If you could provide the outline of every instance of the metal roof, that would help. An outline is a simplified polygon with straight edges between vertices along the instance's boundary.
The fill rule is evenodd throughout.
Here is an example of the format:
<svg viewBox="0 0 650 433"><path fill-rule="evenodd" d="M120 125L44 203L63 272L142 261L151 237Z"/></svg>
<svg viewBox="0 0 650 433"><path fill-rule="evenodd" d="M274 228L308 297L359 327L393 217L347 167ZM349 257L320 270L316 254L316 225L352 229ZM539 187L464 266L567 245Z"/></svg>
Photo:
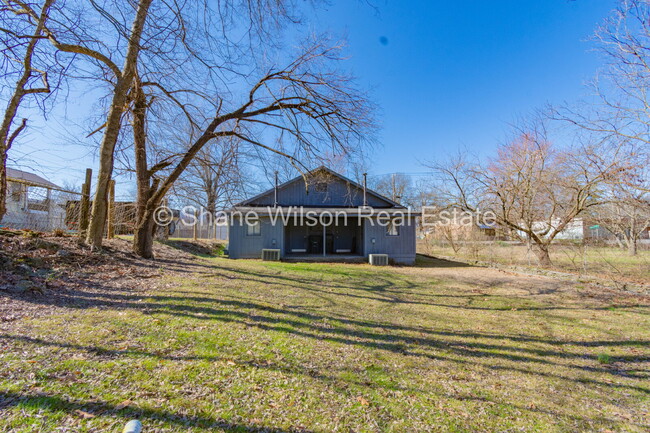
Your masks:
<svg viewBox="0 0 650 433"><path fill-rule="evenodd" d="M288 216L301 215L316 215L327 214L340 215L345 214L350 216L369 217L374 216L393 215L411 217L417 217L421 216L421 212L407 208L383 208L361 207L314 207L292 206L279 206L275 207L270 205L268 206L235 206L226 212L231 214L237 212L244 214L251 212L261 216L276 216L281 218L282 215Z"/></svg>
<svg viewBox="0 0 650 433"><path fill-rule="evenodd" d="M363 190L363 186L358 183L323 165L302 175L302 174L277 186L278 190L280 190L297 181L303 180L307 177L312 176L321 171L324 171L352 185L360 190ZM405 207L399 203L396 202L369 188L366 188L366 193L374 196L388 203L394 207L397 208L405 209ZM252 202L260 198L273 193L275 188L274 187L234 205L235 207L248 205Z"/></svg>
<svg viewBox="0 0 650 433"><path fill-rule="evenodd" d="M9 181L14 180L34 186L48 188L55 188L59 189L59 186L47 180L42 177L35 174L24 171L11 168L7 168L7 180Z"/></svg>

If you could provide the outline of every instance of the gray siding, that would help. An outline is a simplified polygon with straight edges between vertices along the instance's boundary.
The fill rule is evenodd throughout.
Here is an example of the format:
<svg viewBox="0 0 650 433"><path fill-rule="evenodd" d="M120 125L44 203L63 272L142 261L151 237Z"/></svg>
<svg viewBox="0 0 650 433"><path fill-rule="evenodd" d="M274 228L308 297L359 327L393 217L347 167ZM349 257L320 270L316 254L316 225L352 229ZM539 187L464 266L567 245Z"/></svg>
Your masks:
<svg viewBox="0 0 650 433"><path fill-rule="evenodd" d="M277 221L274 226L268 218L260 218L261 227L259 236L248 236L245 222L240 222L238 218L234 218L229 227L229 257L234 259L243 258L261 258L261 249L281 249L281 255L284 255L284 228L281 221Z"/></svg>
<svg viewBox="0 0 650 433"><path fill-rule="evenodd" d="M410 218L410 226L406 220L405 225L399 226L399 236L387 236L387 228L378 224L376 220L373 220L374 226L372 225L370 220L366 219L364 223L364 250L366 258L370 254L388 254L389 258L397 263L408 264L412 264L415 262L416 240L416 236L415 232L416 224L415 218ZM372 243L372 239L375 239L375 244Z"/></svg>
<svg viewBox="0 0 650 433"><path fill-rule="evenodd" d="M322 192L316 191L315 185L310 185L309 191L306 190L304 181L301 179L293 182L279 189L278 194L278 202L280 206L332 207L357 207L363 205L363 190L338 178L331 178L327 188L327 192ZM256 206L272 206L274 203L274 191L270 190L268 193L246 204ZM393 207L390 203L378 197L371 193L367 193L367 197L368 205L374 207Z"/></svg>
<svg viewBox="0 0 650 433"><path fill-rule="evenodd" d="M292 222L286 230L280 218L274 226L268 217L263 219L259 236L246 236L246 226L237 217L229 227L229 250L231 258L260 258L262 249L269 248L280 249L283 258L294 249L306 249L313 254L325 244L325 250L334 254L337 249L350 250L350 254L368 255L374 253L387 254L394 262L412 264L415 260L415 218L410 218L410 224L401 225L398 236L388 236L386 227L379 224L376 218L371 221L366 218L362 220L363 224L359 227L357 218L349 218L347 226L328 227L319 245L315 236L322 235L323 227L295 227ZM278 205L285 208L303 206L308 207L331 208L334 212L337 208L352 207L359 207L363 205L363 188L349 180L324 167L313 171L309 188L305 188L305 181L301 176L278 187ZM368 189L367 194L367 204L376 209L402 207ZM273 206L275 195L272 189L258 196L243 202L238 206ZM323 183L327 184L326 191L319 190Z"/></svg>
<svg viewBox="0 0 650 433"><path fill-rule="evenodd" d="M415 229L416 227L415 218L411 218L410 223L399 227L399 236L388 236L386 227L378 224L377 220L363 219L363 230L340 227L335 230L335 235L342 236L342 239L353 233L363 238L363 243L359 245L356 252L361 253L366 257L370 254L387 254L391 260L403 264L411 264L415 263L416 239ZM246 224L240 224L237 218L229 227L229 256L234 259L245 258L260 258L262 249L269 248L279 248L283 258L289 251L285 250L284 227L279 219L274 226L268 218L261 218L260 236L247 236L246 231ZM299 236L291 242L294 248L304 248L305 246ZM339 241L335 239L335 248L347 247L348 242ZM350 226L356 226L357 220L350 219ZM345 232L350 229L350 234ZM320 234L320 229L316 229Z"/></svg>

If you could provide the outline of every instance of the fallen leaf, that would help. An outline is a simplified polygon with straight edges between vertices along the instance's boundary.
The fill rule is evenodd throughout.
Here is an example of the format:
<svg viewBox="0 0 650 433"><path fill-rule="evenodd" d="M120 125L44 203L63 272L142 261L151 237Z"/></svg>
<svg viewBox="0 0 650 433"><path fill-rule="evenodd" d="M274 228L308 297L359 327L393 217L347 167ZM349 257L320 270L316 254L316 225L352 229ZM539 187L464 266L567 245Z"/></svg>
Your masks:
<svg viewBox="0 0 650 433"><path fill-rule="evenodd" d="M134 402L132 401L127 399L122 402L115 407L116 410L121 410L129 406Z"/></svg>
<svg viewBox="0 0 650 433"><path fill-rule="evenodd" d="M359 396L356 398L359 403L363 406L369 406L369 404L370 404L368 400L360 396Z"/></svg>
<svg viewBox="0 0 650 433"><path fill-rule="evenodd" d="M93 418L96 416L94 414L77 409L73 412L84 419Z"/></svg>

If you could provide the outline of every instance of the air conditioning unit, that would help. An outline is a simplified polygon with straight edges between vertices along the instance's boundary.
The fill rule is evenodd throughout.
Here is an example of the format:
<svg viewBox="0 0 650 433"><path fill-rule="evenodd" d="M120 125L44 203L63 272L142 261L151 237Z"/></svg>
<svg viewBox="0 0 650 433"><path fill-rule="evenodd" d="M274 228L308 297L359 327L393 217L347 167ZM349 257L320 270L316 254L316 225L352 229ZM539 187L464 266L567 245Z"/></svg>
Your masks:
<svg viewBox="0 0 650 433"><path fill-rule="evenodd" d="M261 257L263 261L279 261L280 259L280 249L262 249L262 257Z"/></svg>
<svg viewBox="0 0 650 433"><path fill-rule="evenodd" d="M369 257L369 263L374 266L387 266L389 263L389 258L387 254L370 254Z"/></svg>

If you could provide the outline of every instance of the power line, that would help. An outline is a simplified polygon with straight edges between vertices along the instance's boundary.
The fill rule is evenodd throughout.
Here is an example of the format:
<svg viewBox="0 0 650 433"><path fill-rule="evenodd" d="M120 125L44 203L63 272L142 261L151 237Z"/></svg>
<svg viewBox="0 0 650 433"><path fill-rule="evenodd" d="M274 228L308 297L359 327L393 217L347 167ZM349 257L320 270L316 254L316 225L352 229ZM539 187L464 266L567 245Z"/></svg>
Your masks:
<svg viewBox="0 0 650 433"><path fill-rule="evenodd" d="M395 175L414 176L427 176L436 174L433 172L391 172L391 173L369 174L369 177L373 177L388 176Z"/></svg>

